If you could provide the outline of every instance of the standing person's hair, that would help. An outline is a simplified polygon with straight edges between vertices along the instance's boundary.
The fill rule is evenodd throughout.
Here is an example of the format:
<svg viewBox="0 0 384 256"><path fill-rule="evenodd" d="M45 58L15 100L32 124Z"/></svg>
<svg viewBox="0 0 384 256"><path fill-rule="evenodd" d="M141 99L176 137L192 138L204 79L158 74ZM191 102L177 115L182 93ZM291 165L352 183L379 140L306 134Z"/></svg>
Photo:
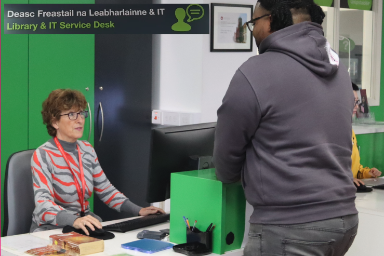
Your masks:
<svg viewBox="0 0 384 256"><path fill-rule="evenodd" d="M311 21L322 25L325 15L322 9L319 5L315 4L313 0L258 0L260 6L271 13L271 31L277 31L297 23L305 21ZM297 17L299 19L294 21L293 17Z"/></svg>
<svg viewBox="0 0 384 256"><path fill-rule="evenodd" d="M57 131L52 125L52 121L60 119L60 115L62 111L69 110L73 108L80 110L84 110L87 106L87 102L84 95L80 91L68 89L58 89L51 92L46 100L42 104L43 109L41 111L43 119L43 123L46 125L49 136L55 137Z"/></svg>

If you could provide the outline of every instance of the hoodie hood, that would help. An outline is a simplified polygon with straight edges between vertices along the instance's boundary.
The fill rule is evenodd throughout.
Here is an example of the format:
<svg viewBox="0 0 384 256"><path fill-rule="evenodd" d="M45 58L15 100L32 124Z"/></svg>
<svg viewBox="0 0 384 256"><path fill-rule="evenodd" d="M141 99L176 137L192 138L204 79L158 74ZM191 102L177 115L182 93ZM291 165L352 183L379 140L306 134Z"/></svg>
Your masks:
<svg viewBox="0 0 384 256"><path fill-rule="evenodd" d="M327 77L332 75L337 71L339 64L339 56L331 49L329 44L323 34L323 29L321 25L311 22L301 22L303 23L296 24L275 32L270 35L265 39L262 42L259 49L260 54L270 51L283 53L291 57L316 74L323 77Z"/></svg>

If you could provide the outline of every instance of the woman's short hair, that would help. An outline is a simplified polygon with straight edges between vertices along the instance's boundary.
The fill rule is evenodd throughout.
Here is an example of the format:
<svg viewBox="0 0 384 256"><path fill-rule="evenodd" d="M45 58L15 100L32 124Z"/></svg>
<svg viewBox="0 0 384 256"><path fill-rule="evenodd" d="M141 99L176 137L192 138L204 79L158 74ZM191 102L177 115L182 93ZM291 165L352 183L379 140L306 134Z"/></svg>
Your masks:
<svg viewBox="0 0 384 256"><path fill-rule="evenodd" d="M61 112L72 109L72 108L80 110L84 110L87 106L87 102L84 95L80 91L68 89L58 89L51 92L46 100L42 103L42 111L43 123L46 125L49 136L55 137L57 130L52 126L52 122L60 119Z"/></svg>

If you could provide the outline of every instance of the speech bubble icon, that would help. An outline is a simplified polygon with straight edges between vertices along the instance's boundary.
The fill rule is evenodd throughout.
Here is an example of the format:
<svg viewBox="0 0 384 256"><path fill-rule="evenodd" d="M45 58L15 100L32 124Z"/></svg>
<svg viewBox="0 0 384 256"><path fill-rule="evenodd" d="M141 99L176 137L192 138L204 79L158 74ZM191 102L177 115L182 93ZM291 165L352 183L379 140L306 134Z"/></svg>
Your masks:
<svg viewBox="0 0 384 256"><path fill-rule="evenodd" d="M188 18L187 22L192 22L192 21L201 19L204 15L204 9L201 5L197 4L192 4L187 7L187 11L186 11Z"/></svg>

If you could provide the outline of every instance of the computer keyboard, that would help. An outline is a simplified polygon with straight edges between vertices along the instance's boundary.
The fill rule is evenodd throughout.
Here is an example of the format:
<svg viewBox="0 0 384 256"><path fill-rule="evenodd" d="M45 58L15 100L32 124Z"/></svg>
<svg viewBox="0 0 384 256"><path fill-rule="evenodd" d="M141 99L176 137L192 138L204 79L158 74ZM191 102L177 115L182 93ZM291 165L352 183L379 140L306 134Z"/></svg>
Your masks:
<svg viewBox="0 0 384 256"><path fill-rule="evenodd" d="M376 185L372 187L375 189L384 189L384 184L380 184L382 185Z"/></svg>
<svg viewBox="0 0 384 256"><path fill-rule="evenodd" d="M157 214L153 215L150 215L139 218L134 219L125 221L122 222L109 225L103 226L103 229L106 231L125 232L145 227L165 222L169 220L170 218L170 214Z"/></svg>

